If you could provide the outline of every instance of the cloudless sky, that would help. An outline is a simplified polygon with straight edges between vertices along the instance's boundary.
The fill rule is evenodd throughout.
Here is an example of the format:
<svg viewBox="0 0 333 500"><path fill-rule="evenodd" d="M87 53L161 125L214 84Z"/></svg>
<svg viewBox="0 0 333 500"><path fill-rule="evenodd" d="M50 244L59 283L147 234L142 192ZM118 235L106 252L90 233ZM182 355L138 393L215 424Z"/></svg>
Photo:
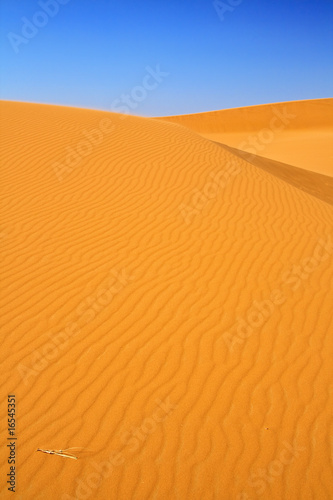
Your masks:
<svg viewBox="0 0 333 500"><path fill-rule="evenodd" d="M333 0L220 0L219 14L211 0L63 0L55 0L1 0L0 51L1 62L0 99L54 104L106 110L113 110L124 94L130 94L137 86L142 86L148 67L167 73L155 87L137 95L142 96L130 112L138 115L155 116L190 113L274 102L331 97L333 81ZM23 29L27 20L45 24L28 38ZM60 10L52 17L46 14L36 17L36 13L42 11L41 3L55 5ZM229 7L223 15L223 4Z"/></svg>

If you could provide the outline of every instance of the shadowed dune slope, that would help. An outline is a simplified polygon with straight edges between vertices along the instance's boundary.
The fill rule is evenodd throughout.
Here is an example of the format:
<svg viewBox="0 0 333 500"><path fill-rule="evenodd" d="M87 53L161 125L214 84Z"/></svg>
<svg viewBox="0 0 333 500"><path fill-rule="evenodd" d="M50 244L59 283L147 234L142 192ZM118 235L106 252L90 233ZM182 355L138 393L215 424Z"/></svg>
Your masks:
<svg viewBox="0 0 333 500"><path fill-rule="evenodd" d="M208 500L241 499L293 500L328 499L333 497L332 450L332 308L333 254L332 207L184 127L165 121L55 106L1 102L2 168L2 289L1 308L2 335L0 388L2 402L12 393L17 399L18 474L16 500L68 499ZM34 451L38 448L49 449L77 448L78 461ZM1 478L9 471L5 446L1 447ZM11 498L3 479L0 498ZM1 405L1 422L6 422L6 404ZM4 423L0 430L2 442L8 437Z"/></svg>
<svg viewBox="0 0 333 500"><path fill-rule="evenodd" d="M304 191L328 203L333 204L333 177L320 174L304 169L299 168L256 155L251 155L240 150L218 143L217 144L254 165L278 177Z"/></svg>
<svg viewBox="0 0 333 500"><path fill-rule="evenodd" d="M333 99L316 99L318 100L298 101L254 106L187 115L164 117L162 119L183 125L214 141L223 143L243 151L323 174L333 176Z"/></svg>

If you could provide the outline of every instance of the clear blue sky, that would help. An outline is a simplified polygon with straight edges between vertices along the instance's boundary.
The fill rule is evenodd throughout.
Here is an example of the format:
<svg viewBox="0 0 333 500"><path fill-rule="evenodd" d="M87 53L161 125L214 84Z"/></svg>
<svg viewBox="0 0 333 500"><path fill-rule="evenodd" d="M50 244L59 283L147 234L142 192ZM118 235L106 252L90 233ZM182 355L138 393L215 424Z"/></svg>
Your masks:
<svg viewBox="0 0 333 500"><path fill-rule="evenodd" d="M153 116L190 113L274 102L331 97L333 77L333 0L221 0L219 14L210 0L1 0L1 66L0 99L44 103L107 110L118 109L123 95L133 93L130 112L138 115ZM154 80L146 68L156 69L157 64L165 75ZM53 16L36 14L42 10L40 3L53 7ZM41 27L27 26L26 19ZM144 81L149 88L140 91ZM229 7L223 15L224 5Z"/></svg>

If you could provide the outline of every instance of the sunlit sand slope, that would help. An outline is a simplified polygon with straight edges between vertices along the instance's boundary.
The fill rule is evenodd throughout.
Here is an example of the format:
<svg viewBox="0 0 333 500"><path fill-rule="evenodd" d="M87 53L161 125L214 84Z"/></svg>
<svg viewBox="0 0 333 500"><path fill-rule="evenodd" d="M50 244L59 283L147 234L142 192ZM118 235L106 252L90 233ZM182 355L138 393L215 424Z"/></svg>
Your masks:
<svg viewBox="0 0 333 500"><path fill-rule="evenodd" d="M332 451L332 301L333 255L332 206L274 176L182 126L162 121L71 108L5 102L1 104L2 170L2 272L1 413L1 440L7 440L6 395L15 393L17 404L17 500L72 499L156 500L293 499L328 499L333 497ZM4 481L8 470L6 445L1 446L1 498L14 498ZM82 446L74 452L78 460L36 452L36 448L55 450Z"/></svg>
<svg viewBox="0 0 333 500"><path fill-rule="evenodd" d="M258 155L298 167L308 169L326 175L333 176L333 99L317 99L319 100L298 101L247 107L187 115L166 117L162 119L184 125L210 139L247 152L251 155Z"/></svg>

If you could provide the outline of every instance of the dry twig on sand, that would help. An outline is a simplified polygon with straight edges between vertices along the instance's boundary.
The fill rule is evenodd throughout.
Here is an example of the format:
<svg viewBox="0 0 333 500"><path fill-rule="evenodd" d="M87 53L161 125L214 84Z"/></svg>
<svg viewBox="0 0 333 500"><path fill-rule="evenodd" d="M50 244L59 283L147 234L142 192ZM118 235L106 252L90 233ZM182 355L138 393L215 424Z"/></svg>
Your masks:
<svg viewBox="0 0 333 500"><path fill-rule="evenodd" d="M39 451L47 454L51 454L61 456L67 458L71 458L76 460L79 458L74 455L74 454L67 451L67 450L82 449L84 449L79 447L75 447L73 448L69 448L62 450L46 450L38 448L36 451Z"/></svg>

